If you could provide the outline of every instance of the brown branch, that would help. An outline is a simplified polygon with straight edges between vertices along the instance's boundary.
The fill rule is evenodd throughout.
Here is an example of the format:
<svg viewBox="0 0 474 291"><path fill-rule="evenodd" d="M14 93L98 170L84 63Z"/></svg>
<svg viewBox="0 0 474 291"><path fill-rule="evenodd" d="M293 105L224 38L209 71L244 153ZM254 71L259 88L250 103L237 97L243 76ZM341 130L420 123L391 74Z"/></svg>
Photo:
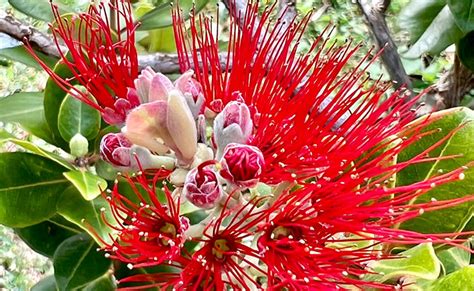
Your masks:
<svg viewBox="0 0 474 291"><path fill-rule="evenodd" d="M373 2L366 0L356 0L369 25L378 47L383 49L381 57L382 61L386 68L395 87L399 87L405 85L408 89L412 88L411 82L404 68L399 55L397 51L397 47L390 35L390 31L385 20L384 13L387 9L391 1L389 0L379 0L373 5L370 4Z"/></svg>
<svg viewBox="0 0 474 291"><path fill-rule="evenodd" d="M15 39L22 41L26 38L33 47L47 55L59 58L60 54L57 46L52 40L50 36L44 34L35 28L31 26L27 25L16 19L10 15L0 15L0 32L4 33ZM63 50L62 46L60 50ZM65 47L63 51L66 51Z"/></svg>
<svg viewBox="0 0 474 291"><path fill-rule="evenodd" d="M434 88L435 95L436 99L443 103L441 107L450 108L460 106L462 98L471 90L474 89L474 72L464 66L461 62L457 54L455 54L454 63L450 70L443 75L437 83Z"/></svg>

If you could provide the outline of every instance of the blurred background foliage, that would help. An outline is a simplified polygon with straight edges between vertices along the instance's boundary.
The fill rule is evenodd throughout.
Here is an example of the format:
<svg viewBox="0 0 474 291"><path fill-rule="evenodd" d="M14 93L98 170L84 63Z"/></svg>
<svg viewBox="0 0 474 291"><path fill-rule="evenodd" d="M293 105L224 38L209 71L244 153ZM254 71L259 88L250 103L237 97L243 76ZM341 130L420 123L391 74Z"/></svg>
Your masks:
<svg viewBox="0 0 474 291"><path fill-rule="evenodd" d="M313 12L302 48L308 47L314 39L329 25L336 27L332 35L337 42L351 41L355 44L363 44L351 66L355 65L375 44L373 34L361 8L364 3L390 3L383 14L391 36L398 48L398 56L411 83L413 91L418 92L431 86L426 97L434 109L463 105L474 107L474 0L395 0L391 1L337 0L300 0L295 3L300 15ZM27 290L42 277L51 274L51 263L47 258L33 252L9 229L0 225L0 288L11 290ZM0 32L0 97L4 97L20 91L42 91L47 75L37 66L21 47L21 43ZM161 0L139 0L134 2L135 16L143 22L137 34L140 53L173 53L175 49L171 21L169 1ZM48 33L47 23L52 17L49 8L49 0L0 0L0 18L7 14L33 26L43 33ZM196 0L196 8L206 14L219 17L221 42L226 40L226 25L229 15L224 5L217 5L216 0ZM380 58L367 70L372 80L390 81L390 76ZM86 9L89 0L57 0L63 13L80 11ZM0 123L1 127L18 136L26 134L17 127ZM192 1L179 0L182 6L190 8ZM449 96L449 101L446 92L455 93L456 97ZM7 146L3 146L2 151L12 150ZM260 1L270 4L272 1Z"/></svg>

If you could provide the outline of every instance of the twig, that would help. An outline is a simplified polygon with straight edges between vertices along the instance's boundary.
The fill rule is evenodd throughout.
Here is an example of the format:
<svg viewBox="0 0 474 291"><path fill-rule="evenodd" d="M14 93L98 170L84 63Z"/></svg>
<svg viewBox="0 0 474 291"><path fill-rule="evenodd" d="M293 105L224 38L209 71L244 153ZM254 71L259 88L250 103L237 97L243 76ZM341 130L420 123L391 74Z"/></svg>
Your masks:
<svg viewBox="0 0 474 291"><path fill-rule="evenodd" d="M4 33L15 39L22 41L25 37L32 44L34 48L46 54L46 55L53 56L59 58L60 54L56 45L52 40L51 37L43 33L31 26L25 24L21 22L12 16L1 13L0 18L0 32ZM62 50L66 51L66 49L61 47L61 51Z"/></svg>
<svg viewBox="0 0 474 291"><path fill-rule="evenodd" d="M464 66L461 62L457 54L455 54L454 63L450 70L443 75L436 84L434 88L435 95L436 99L442 102L445 108L450 108L460 106L461 101L463 96L467 94L470 90L474 89L474 73L469 69Z"/></svg>
<svg viewBox="0 0 474 291"><path fill-rule="evenodd" d="M383 52L381 56L383 62L393 82L395 87L399 87L403 85L410 90L412 87L411 81L406 73L397 50L397 47L390 35L389 29L385 20L384 13L387 9L391 1L387 0L370 1L366 0L357 0L357 2L369 24L371 30L375 39L376 43L379 48L383 48Z"/></svg>

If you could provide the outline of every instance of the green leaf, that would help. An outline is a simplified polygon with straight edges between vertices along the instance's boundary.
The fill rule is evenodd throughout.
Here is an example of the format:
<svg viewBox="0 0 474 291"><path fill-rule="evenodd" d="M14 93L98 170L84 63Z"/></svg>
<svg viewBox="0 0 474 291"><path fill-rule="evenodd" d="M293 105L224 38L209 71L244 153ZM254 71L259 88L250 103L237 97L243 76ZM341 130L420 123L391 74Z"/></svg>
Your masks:
<svg viewBox="0 0 474 291"><path fill-rule="evenodd" d="M12 136L4 135L5 131L0 130L0 134L3 134L0 137L0 143L11 142L31 152L56 162L64 167L69 169L73 169L73 166L65 159L61 156L57 154L50 152L31 142L24 140L18 139Z"/></svg>
<svg viewBox="0 0 474 291"><path fill-rule="evenodd" d="M440 251L437 255L441 262L445 272L445 274L449 274L461 268L469 265L470 263L471 254L465 249L458 247L454 247ZM468 241L465 246L469 248L470 244Z"/></svg>
<svg viewBox="0 0 474 291"><path fill-rule="evenodd" d="M5 122L14 122L18 123L26 130L48 142L52 142L52 135L44 116L43 97L41 92L23 92L21 93L16 93L6 97L0 98L0 121Z"/></svg>
<svg viewBox="0 0 474 291"><path fill-rule="evenodd" d="M52 258L57 247L66 239L81 232L77 227L60 216L55 216L43 222L24 228L19 228L15 229L15 233L31 248L35 251L45 256Z"/></svg>
<svg viewBox="0 0 474 291"><path fill-rule="evenodd" d="M49 276L48 276L40 281L31 288L31 291L54 291L58 290L57 288L55 279L53 275Z"/></svg>
<svg viewBox="0 0 474 291"><path fill-rule="evenodd" d="M429 290L434 291L445 291L449 290L464 291L470 291L474 290L474 265L469 265L471 266L467 266L436 281L430 286Z"/></svg>
<svg viewBox="0 0 474 291"><path fill-rule="evenodd" d="M36 224L53 216L56 211L56 203L59 197L66 187L70 185L69 181L61 174L65 171L65 168L52 161L40 156L27 153L16 152L14 153L0 153L0 223L10 227L24 227Z"/></svg>
<svg viewBox="0 0 474 291"><path fill-rule="evenodd" d="M465 125L458 130L445 142L431 152L429 157L437 157L463 154L461 157L454 158L427 163L412 165L397 174L397 185L407 185L427 179L442 172L446 173L474 161L474 112L467 108L455 108L437 112L431 116L436 120L426 127L424 131L433 130L437 132L424 137L401 152L398 157L399 163L408 160L426 149L462 125ZM474 202L469 202L457 206L431 212L427 212L402 224L401 228L424 233L450 233L462 230L473 215L474 207ZM466 170L464 180L437 186L432 190L416 199L413 203L424 203L434 199L439 201L463 197L474 193L474 167ZM424 117L415 122L424 121Z"/></svg>
<svg viewBox="0 0 474 291"><path fill-rule="evenodd" d="M101 119L100 114L97 110L76 99L68 93L62 102L59 110L58 121L58 128L61 135L66 141L70 141L73 136L78 133L90 140L96 137L99 132Z"/></svg>
<svg viewBox="0 0 474 291"><path fill-rule="evenodd" d="M455 18L457 25L466 33L474 30L474 0L447 0L448 5L451 11Z"/></svg>
<svg viewBox="0 0 474 291"><path fill-rule="evenodd" d="M0 57L2 57L13 61L22 63L26 65L37 69L42 70L42 68L31 54L25 49L23 45L18 45L18 46L0 49ZM38 56L48 67L53 68L58 60L56 57L49 56L37 51L36 53Z"/></svg>
<svg viewBox="0 0 474 291"><path fill-rule="evenodd" d="M94 235L97 235L106 242L110 243L111 241L109 234L111 229L104 221L102 217L103 214L108 222L113 225L115 220L111 213L110 207L106 200L101 196L100 196L93 200L89 201L85 200L75 187L69 187L61 196L57 204L57 212L69 221L75 224L91 234L91 236L97 239Z"/></svg>
<svg viewBox="0 0 474 291"><path fill-rule="evenodd" d="M436 17L446 5L446 0L424 0L422 1L409 1L405 7L403 8L398 17L398 23L401 29L408 32L410 36L410 41L414 42L420 38L425 31L430 25Z"/></svg>
<svg viewBox="0 0 474 291"><path fill-rule="evenodd" d="M101 194L101 192L107 188L107 182L102 178L89 172L80 170L74 170L64 173L64 175L76 188L81 194L85 200L92 200Z"/></svg>
<svg viewBox="0 0 474 291"><path fill-rule="evenodd" d="M446 5L437 16L433 20L421 36L410 48L404 55L406 58L417 58L426 53L433 55L437 55L449 46L459 40L463 35L463 33L457 25L451 12Z"/></svg>
<svg viewBox="0 0 474 291"><path fill-rule="evenodd" d="M53 14L51 9L50 0L8 0L11 6L23 13L38 20L42 20L47 22L51 22L54 18ZM53 1L58 7L61 14L82 10L86 8L90 2L89 0L57 0Z"/></svg>
<svg viewBox="0 0 474 291"><path fill-rule="evenodd" d="M68 143L62 138L58 128L58 119L59 111L61 104L67 93L59 87L51 77L49 77L45 87L44 94L44 112L46 120L53 135L55 141L58 146L68 151ZM63 62L58 62L53 71L61 78L69 78L73 77L73 75L67 66Z"/></svg>
<svg viewBox="0 0 474 291"><path fill-rule="evenodd" d="M421 244L398 254L401 258L397 259L388 259L369 262L369 267L379 274L371 274L364 276L364 280L370 281L385 282L389 280L396 280L401 277L408 277L427 280L435 280L439 275L441 268L440 263L435 253L431 243L424 243L426 244Z"/></svg>
<svg viewBox="0 0 474 291"><path fill-rule="evenodd" d="M159 28L167 27L172 25L172 15L171 13L173 8L172 5L173 1L169 1L156 7L150 11L139 18L140 25L137 30L149 30ZM195 4L195 9L196 13L203 9L207 4L210 0L183 0L179 2L179 7L182 11L183 18L188 19L189 17L189 13Z"/></svg>
<svg viewBox="0 0 474 291"><path fill-rule="evenodd" d="M94 291L98 290L103 291L113 291L117 289L117 287L113 279L109 274L105 274L105 275L94 281L90 283L85 287L81 290L84 291Z"/></svg>
<svg viewBox="0 0 474 291"><path fill-rule="evenodd" d="M464 66L471 70L473 73L474 71L474 51L473 47L474 41L474 30L466 35L461 39L459 41L457 44L457 53L460 59Z"/></svg>
<svg viewBox="0 0 474 291"><path fill-rule="evenodd" d="M65 240L58 248L55 253L53 258L54 274L59 290L70 290L84 286L93 281L99 278L107 272L111 265L111 261L105 258L103 254L100 253L96 250L98 246L91 237L86 234L79 234Z"/></svg>

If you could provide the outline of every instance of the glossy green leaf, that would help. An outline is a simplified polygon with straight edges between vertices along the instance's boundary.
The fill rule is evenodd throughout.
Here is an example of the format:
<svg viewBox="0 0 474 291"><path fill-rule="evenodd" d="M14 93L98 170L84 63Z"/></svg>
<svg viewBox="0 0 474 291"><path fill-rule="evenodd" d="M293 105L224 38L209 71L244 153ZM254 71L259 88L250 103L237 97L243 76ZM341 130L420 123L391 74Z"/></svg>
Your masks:
<svg viewBox="0 0 474 291"><path fill-rule="evenodd" d="M463 33L457 25L453 16L448 6L445 6L426 29L421 36L410 48L404 55L406 58L417 58L426 53L433 55L436 55L463 37Z"/></svg>
<svg viewBox="0 0 474 291"><path fill-rule="evenodd" d="M436 281L430 286L429 291L446 291L450 290L463 291L470 291L474 290L474 265L469 265L471 266L467 266Z"/></svg>
<svg viewBox="0 0 474 291"><path fill-rule="evenodd" d="M460 29L466 33L474 30L474 0L447 0L448 5L451 11L454 16L456 22Z"/></svg>
<svg viewBox="0 0 474 291"><path fill-rule="evenodd" d="M474 46L473 48L474 40L474 30L466 35L461 39L459 41L457 44L457 54L463 65L468 68L473 72L474 72Z"/></svg>
<svg viewBox="0 0 474 291"><path fill-rule="evenodd" d="M109 274L105 274L105 275L101 277L90 283L81 290L84 291L98 291L96 290L105 291L113 291L117 289L117 287L113 279Z"/></svg>
<svg viewBox="0 0 474 291"><path fill-rule="evenodd" d="M159 28L167 27L172 25L172 17L171 13L173 0L156 7L141 17L139 19L140 25L137 30L149 30ZM203 9L207 4L210 0L181 0L179 2L179 6L182 11L183 18L188 19L189 17L189 13L195 4L195 9L196 13Z"/></svg>
<svg viewBox="0 0 474 291"><path fill-rule="evenodd" d="M435 130L433 134L428 135L405 149L398 157L399 162L405 161L420 153L462 125L465 125L453 134L442 144L430 153L430 157L435 157L455 155L463 155L459 157L434 162L412 165L397 174L397 185L406 185L427 179L442 172L446 173L474 161L474 112L467 108L454 108L449 110L439 111L431 116L437 120L431 123L425 130ZM406 222L401 225L402 228L424 233L450 233L462 230L473 215L474 207L474 201L453 207L431 212L426 212L422 215ZM435 199L439 201L444 200L463 197L474 193L474 167L466 170L464 180L437 186L432 190L416 199L413 203L423 203ZM436 129L441 128L441 132Z"/></svg>
<svg viewBox="0 0 474 291"><path fill-rule="evenodd" d="M439 275L441 269L441 265L434 251L432 244L428 243L419 245L400 253L398 259L389 259L370 262L369 267L379 274L372 274L364 276L363 279L369 281L385 282L388 280L397 280L398 278L407 276L414 278L428 280L435 280Z"/></svg>
<svg viewBox="0 0 474 291"><path fill-rule="evenodd" d="M101 194L101 192L107 188L107 182L102 178L87 171L79 170L74 170L64 173L64 175L76 188L81 194L85 200L92 200Z"/></svg>
<svg viewBox="0 0 474 291"><path fill-rule="evenodd" d="M51 22L54 18L53 14L51 9L50 0L8 0L11 6L23 13L38 20L42 20L47 22ZM56 0L52 2L59 6L58 7L61 14L82 10L86 8L90 2L89 0Z"/></svg>
<svg viewBox="0 0 474 291"><path fill-rule="evenodd" d="M31 288L31 291L54 291L58 290L57 288L55 279L53 275L49 276L48 276L40 281Z"/></svg>
<svg viewBox="0 0 474 291"><path fill-rule="evenodd" d="M58 86L52 78L49 78L46 84L44 92L44 112L46 120L52 133L56 143L55 144L64 149L68 152L68 143L62 138L58 128L58 119L59 111L61 104L67 93ZM74 77L67 66L60 61L54 68L54 73L63 78L69 78Z"/></svg>
<svg viewBox="0 0 474 291"><path fill-rule="evenodd" d="M438 258L439 258L442 264L445 274L449 274L457 270L470 264L471 254L465 249L457 247L453 247L448 249L443 250L437 253ZM464 245L469 247L469 242Z"/></svg>
<svg viewBox="0 0 474 291"><path fill-rule="evenodd" d="M69 187L61 196L57 204L57 212L69 221L75 224L91 234L96 239L95 234L99 235L105 242L110 242L109 234L111 229L103 220L102 215L104 215L109 223L113 225L115 221L111 213L110 207L106 200L101 196L100 196L93 200L89 201L85 200L75 187ZM95 231L91 231L92 228Z"/></svg>
<svg viewBox="0 0 474 291"><path fill-rule="evenodd" d="M69 169L73 169L73 167L66 159L59 155L55 153L48 151L37 145L31 142L24 140L18 139L10 135L6 135L4 136L0 136L0 144L6 142L11 142L35 154L39 155L56 162L64 167ZM6 131L0 130L0 134Z"/></svg>
<svg viewBox="0 0 474 291"><path fill-rule="evenodd" d="M27 153L16 152L14 153L0 153L0 223L12 227L24 227L36 224L49 218L55 214L57 201L62 192L71 184L62 174L66 169L58 164L41 156Z"/></svg>
<svg viewBox="0 0 474 291"><path fill-rule="evenodd" d="M12 61L19 62L31 67L38 69L43 69L38 63L24 47L23 45L18 45L18 46L0 49L0 57L8 59ZM40 52L35 52L38 56L48 67L53 68L58 60L57 58L50 56L44 54Z"/></svg>
<svg viewBox="0 0 474 291"><path fill-rule="evenodd" d="M90 236L86 234L79 234L65 240L58 248L55 253L53 259L54 275L59 290L70 290L82 287L104 275L109 270L111 263L111 261L105 258L104 255L96 250L98 246Z"/></svg>
<svg viewBox="0 0 474 291"><path fill-rule="evenodd" d="M398 17L398 23L401 29L409 33L411 42L414 42L420 38L425 31L430 25L436 17L446 5L446 0L425 0L421 1L409 1L405 7L403 8Z"/></svg>
<svg viewBox="0 0 474 291"><path fill-rule="evenodd" d="M76 99L68 93L62 102L59 110L58 121L58 128L61 135L68 142L75 134L79 133L90 140L96 137L99 132L101 119L100 114L97 110Z"/></svg>
<svg viewBox="0 0 474 291"><path fill-rule="evenodd" d="M5 122L14 122L18 123L26 130L48 142L52 142L52 135L44 116L43 97L41 92L23 92L21 93L16 93L6 97L0 98L0 121Z"/></svg>
<svg viewBox="0 0 474 291"><path fill-rule="evenodd" d="M15 229L15 233L31 248L35 251L45 256L52 258L56 249L64 240L81 232L74 224L72 224L60 216L54 216L45 221L38 224L23 228L19 228Z"/></svg>

